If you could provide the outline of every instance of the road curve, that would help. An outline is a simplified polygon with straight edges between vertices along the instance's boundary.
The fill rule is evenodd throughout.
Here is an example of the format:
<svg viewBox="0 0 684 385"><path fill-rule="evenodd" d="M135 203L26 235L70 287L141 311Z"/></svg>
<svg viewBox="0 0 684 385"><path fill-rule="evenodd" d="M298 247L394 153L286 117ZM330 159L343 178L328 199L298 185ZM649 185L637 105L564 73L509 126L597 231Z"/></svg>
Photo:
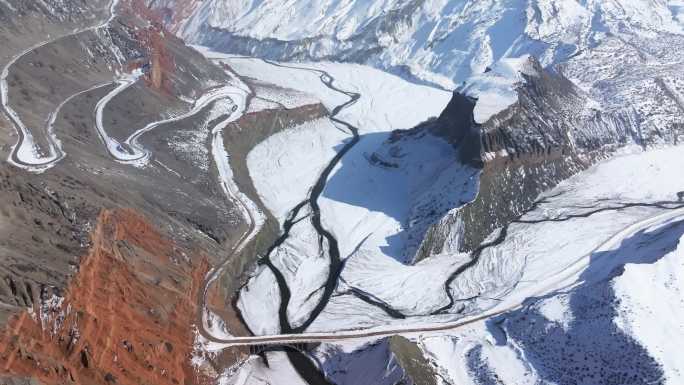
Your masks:
<svg viewBox="0 0 684 385"><path fill-rule="evenodd" d="M256 205L247 197L239 191L233 180L232 170L229 163L229 155L225 148L223 138L223 130L231 123L239 119L246 110L249 98L254 95L247 85L235 77L237 85L229 85L222 88L221 96L231 100L234 106L228 117L212 128L212 153L219 177L219 183L224 193L240 210L247 223L248 227L239 238L235 245L222 262L208 273L201 288L198 301L200 310L198 322L198 332L208 340L216 339L208 330L208 308L206 304L208 291L212 283L219 277L235 255L241 251L259 232L264 221L263 216Z"/></svg>
<svg viewBox="0 0 684 385"><path fill-rule="evenodd" d="M422 326L390 327L389 328L377 327L366 329L324 333L307 333L287 334L224 338L216 337L206 330L205 322L201 324L200 332L207 340L227 346L276 345L300 343L312 343L387 337L393 335L443 331L452 330L480 322L519 308L523 305L523 300L511 303L504 301L483 314L464 318L450 322L426 324ZM671 207L668 211L643 220L628 226L608 238L590 252L580 258L568 268L545 280L526 295L526 298L533 298L554 291L566 289L576 284L575 275L580 272L589 264L591 257L597 251L611 248L626 238L645 228L677 218L684 218L684 206ZM263 60L269 64L303 70L315 71L321 75L321 81L334 91L345 92L332 87L334 79L327 73L313 69L288 66ZM244 233L231 253L231 256L249 242L248 234L255 234L254 220L248 210L246 217L251 222L248 230ZM355 101L359 96L333 109L333 119L346 126L355 134L356 127L350 127L347 123L334 118L342 109ZM206 291L210 282L220 274L220 269L216 269L208 277L207 284L204 289L202 301L206 299ZM289 218L297 218L296 211L311 201L311 192L310 198L302 202L290 213ZM324 186L325 178L319 177L318 188L322 190ZM202 309L206 309L205 303L201 301Z"/></svg>
<svg viewBox="0 0 684 385"><path fill-rule="evenodd" d="M162 125L179 121L189 118L199 113L213 102L223 99L232 99L236 106L244 105L244 90L233 85L227 85L219 87L213 87L207 90L196 100L192 101L193 105L190 110L180 115L150 123L137 130L122 142L108 135L104 122L104 113L107 106L114 98L136 83L144 75L140 70L132 73L123 75L115 82L119 85L98 101L95 111L95 122L96 130L108 153L113 159L121 163L142 166L146 165L149 161L151 154L149 150L145 149L139 141L144 134ZM240 106L240 111L233 111L228 120L237 114L241 115L244 109Z"/></svg>
<svg viewBox="0 0 684 385"><path fill-rule="evenodd" d="M116 160L122 163L137 163L144 164L150 156L147 151L138 149L128 146L124 146L115 139L109 136L104 126L103 120L104 112L106 107L111 100L137 82L142 75L140 71L123 75L115 82L119 85L98 101L95 110L95 128L109 155Z"/></svg>
<svg viewBox="0 0 684 385"><path fill-rule="evenodd" d="M31 172L42 172L52 167L65 156L60 143L50 126L46 128L46 137L48 146L46 155L41 154L39 146L35 142L31 131L26 127L16 111L10 105L7 79L11 68L17 61L32 51L70 36L74 36L83 32L96 30L107 26L116 16L115 10L120 0L111 0L109 7L110 15L107 20L97 25L79 29L68 34L60 36L41 42L30 47L11 58L9 62L5 65L0 73L0 103L4 112L14 126L18 136L18 140L12 147L7 161L11 164ZM57 109L51 114L49 119L54 123L53 117L57 115L62 106L74 96L93 89L94 88L77 93L59 105Z"/></svg>
<svg viewBox="0 0 684 385"><path fill-rule="evenodd" d="M281 330L286 333L302 333L318 316L326 306L336 287L344 265L340 257L337 241L331 233L323 227L318 204L318 199L321 194L332 171L346 153L360 140L357 127L336 117L342 110L356 103L361 96L360 94L340 89L334 85L334 77L327 72L319 69L304 67L300 67L273 62L265 59L260 59L270 65L315 73L326 87L336 92L346 95L349 99L343 103L334 107L330 114L330 119L337 124L344 126L352 136L327 164L321 172L305 199L292 209L283 225L282 233L269 248L266 254L261 260L273 273L279 289L281 298L278 314ZM308 205L311 211L311 222L318 235L327 240L330 263L328 277L323 289L323 295L304 322L294 327L290 324L287 314L287 309L291 295L287 282L281 272L270 260L270 254L288 238L291 227L296 223L299 211ZM203 335L213 341L221 340L215 338L204 329ZM249 57L233 57L235 58L254 59ZM212 57L207 54L208 59L221 59Z"/></svg>
<svg viewBox="0 0 684 385"><path fill-rule="evenodd" d="M523 302L508 303L504 301L500 305L481 315L466 318L451 322L430 324L422 326L398 327L383 329L379 327L369 329L327 333L316 333L289 334L244 337L235 337L227 339L212 338L212 341L229 346L243 346L258 345L325 342L386 337L394 335L453 330L485 320L519 308L523 306ZM569 268L554 276L552 281L538 287L526 298L531 298L543 295L552 291L563 290L571 287L577 283L568 280L588 265L593 254L602 249L610 249L617 245L624 239L642 230L658 224L677 219L684 219L684 206L653 216L627 226L618 232L612 235L590 252L580 258Z"/></svg>

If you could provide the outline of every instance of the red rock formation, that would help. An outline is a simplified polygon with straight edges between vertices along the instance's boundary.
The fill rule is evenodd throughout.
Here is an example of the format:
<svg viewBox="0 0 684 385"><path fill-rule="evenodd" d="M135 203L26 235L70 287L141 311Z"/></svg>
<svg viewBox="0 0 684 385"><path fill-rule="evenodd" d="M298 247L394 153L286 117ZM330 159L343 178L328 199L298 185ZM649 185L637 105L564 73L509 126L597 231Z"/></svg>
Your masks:
<svg viewBox="0 0 684 385"><path fill-rule="evenodd" d="M90 385L115 383L125 385L158 384L195 384L203 381L190 365L190 360L194 335L192 325L196 321L198 292L209 266L206 259L185 258L185 254L170 240L164 237L142 217L131 210L106 210L101 213L97 226L92 236L93 245L88 255L82 260L79 270L67 289L61 304L23 312L10 321L0 336L0 374L33 377L45 384L81 384Z"/></svg>
<svg viewBox="0 0 684 385"><path fill-rule="evenodd" d="M171 54L166 46L165 39L166 33L159 27L155 25L138 32L138 37L142 43L142 45L148 49L148 56L150 68L145 78L148 85L157 90L163 90L170 93L171 86L168 81L169 75L173 73L175 69L175 63Z"/></svg>
<svg viewBox="0 0 684 385"><path fill-rule="evenodd" d="M168 39L177 39L173 34L165 29L163 22L164 15L162 11L149 8L142 0L127 0L121 3L121 12L146 21L149 25L136 31L136 36L141 46L147 50L146 59L149 69L146 74L145 80L147 85L157 90L161 90L170 93L171 89L170 81L171 76L175 71L175 62L172 53L167 47Z"/></svg>

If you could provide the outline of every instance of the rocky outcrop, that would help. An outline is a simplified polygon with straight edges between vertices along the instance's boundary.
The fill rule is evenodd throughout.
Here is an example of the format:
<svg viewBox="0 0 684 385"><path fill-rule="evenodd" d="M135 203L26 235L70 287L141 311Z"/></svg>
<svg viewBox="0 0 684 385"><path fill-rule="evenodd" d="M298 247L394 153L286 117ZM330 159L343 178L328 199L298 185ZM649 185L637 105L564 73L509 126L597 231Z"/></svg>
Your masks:
<svg viewBox="0 0 684 385"><path fill-rule="evenodd" d="M81 261L78 272L64 292L46 286L33 293L36 299L32 307L12 318L0 336L1 373L36 378L44 384L78 383L85 384L192 384L198 381L189 361L194 337L191 326L196 321L198 292L209 266L206 258L199 256L188 257L176 244L157 231L148 221L131 210L104 210L100 216L92 237L92 246L89 253Z"/></svg>
<svg viewBox="0 0 684 385"><path fill-rule="evenodd" d="M482 167L478 196L475 200L448 214L428 231L419 252L419 259L457 245L459 251L469 251L481 243L488 234L525 211L540 193L611 153L612 149L630 142L640 142L633 116L627 115L606 114L592 108L589 99L560 73L542 69L538 62L532 61L537 75L522 75L526 81L518 87L518 101L479 126L472 119L473 103L466 97L457 93L431 130L449 140L458 147L462 162Z"/></svg>
<svg viewBox="0 0 684 385"><path fill-rule="evenodd" d="M445 139L459 149L459 156L462 163L471 165L475 167L482 167L482 157L480 145L481 137L481 128L475 122L473 116L473 111L476 100L460 93L454 93L451 100L435 122L428 127L432 133Z"/></svg>
<svg viewBox="0 0 684 385"><path fill-rule="evenodd" d="M145 1L138 1L148 9L154 10L160 21L173 33L177 33L184 23L191 17L193 13L201 4L203 0L186 0L182 1L168 0L143 0Z"/></svg>
<svg viewBox="0 0 684 385"><path fill-rule="evenodd" d="M405 373L412 381L414 385L438 385L437 370L416 343L404 337L397 335L389 338L390 349L399 362Z"/></svg>

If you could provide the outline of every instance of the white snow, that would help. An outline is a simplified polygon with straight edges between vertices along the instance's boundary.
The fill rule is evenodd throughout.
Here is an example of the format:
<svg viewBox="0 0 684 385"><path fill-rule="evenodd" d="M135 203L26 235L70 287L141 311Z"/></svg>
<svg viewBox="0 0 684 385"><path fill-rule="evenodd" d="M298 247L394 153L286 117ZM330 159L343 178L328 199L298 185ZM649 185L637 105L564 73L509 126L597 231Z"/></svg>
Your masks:
<svg viewBox="0 0 684 385"><path fill-rule="evenodd" d="M314 70L325 70L335 78L334 85L343 90L362 94L361 99L354 105L342 111L338 117L357 126L361 133L393 130L401 128L410 128L430 117L438 116L451 99L451 93L440 89L410 83L397 76L364 65L326 62L316 63L278 63L287 66L313 70L311 71L293 68L278 67L255 58L247 58L212 52L207 47L193 46L209 57L226 62L238 74L253 78L285 88L299 91L305 95L312 95L319 100L330 110L348 100L347 96L326 87L320 80L320 74Z"/></svg>
<svg viewBox="0 0 684 385"><path fill-rule="evenodd" d="M280 330L278 311L280 303L280 295L274 275L266 266L261 266L240 293L238 304L241 314L254 334L259 335L277 334Z"/></svg>
<svg viewBox="0 0 684 385"><path fill-rule="evenodd" d="M111 0L109 8L110 14L107 20L96 25L74 30L70 34L63 36L57 36L38 43L26 49L9 60L0 73L0 101L4 110L20 136L18 142L14 144L7 161L16 166L31 172L41 173L52 167L66 155L61 148L61 142L57 139L52 126L62 106L73 97L100 87L97 86L71 96L58 106L48 119L47 136L48 154L43 154L35 142L30 129L26 127L17 113L11 106L9 99L7 78L13 65L27 54L42 47L53 43L67 36L77 35L87 31L96 31L106 26L116 17L115 10L120 0Z"/></svg>
<svg viewBox="0 0 684 385"><path fill-rule="evenodd" d="M410 315L419 315L442 306L447 302L440 284L461 262L453 255L443 255L413 266L405 266L396 262L390 239L402 248L404 241L391 238L408 228L409 219L415 217L405 209L426 191L440 191L446 188L439 183L429 184L446 176L463 184L463 204L474 197L467 169L461 170L448 162L456 155L447 146L440 150L439 139L427 136L402 138L385 148L386 134L369 133L342 161L332 175L320 200L323 223L340 241L341 257L352 255L341 275L344 282L325 310L311 327L311 331L337 330L394 324L419 324L421 319L392 320L381 310L344 292L350 286ZM586 218L537 224L512 224L506 241L498 247L487 249L476 266L468 270L452 283L451 289L456 300L480 296L478 301L464 301L466 314L475 314L487 308L493 309L520 302L525 298L575 282L589 262L588 256L601 244L609 248L606 238L620 239L641 228L632 224L654 216L659 210L651 208L635 208L614 212L599 213ZM572 208L576 205L591 205L598 198L604 207L624 201L676 199L676 191L684 191L680 178L673 177L683 168L680 146L626 155L604 162L584 173L563 183L555 190L564 194L552 199L522 219L553 217L591 210ZM282 219L286 212L311 183L303 183L300 192L284 194L286 199L264 191L279 191L281 179L286 191L293 191L287 182L306 179L295 173L298 169L294 164L310 167L311 159L294 157L291 163L274 154L292 154L282 149L297 148L298 138L286 131L259 145L248 166L257 188L271 210L278 206L277 216ZM302 240L297 240L298 246L291 250L289 270L295 272L300 264L318 254L314 250L304 251ZM326 270L312 267L309 285L295 286L300 299L319 288L318 277ZM375 111L376 122L384 110L369 108L374 101L364 101L363 97L347 114ZM374 154L384 161L397 162L398 167L382 167L370 161ZM338 73L343 64L326 67L336 79L346 79ZM557 309L549 308L546 314L557 321L562 321ZM301 313L290 307L288 313L299 320ZM359 115L348 118L363 122L371 119ZM277 177L277 170L285 170L288 177ZM385 99L384 106L394 106L392 99ZM411 190L414 179L421 190ZM456 173L431 172L432 168ZM425 201L439 201L433 194ZM265 283L259 290L271 291ZM367 79L363 87L372 88ZM260 318L275 317L267 315L264 311ZM328 159L320 158L321 166ZM339 87L348 86L341 80ZM336 191L336 177L340 181Z"/></svg>
<svg viewBox="0 0 684 385"><path fill-rule="evenodd" d="M271 257L274 264L283 275L292 294L287 311L288 318L292 326L298 326L305 321L312 309L318 302L322 294L322 288L325 284L329 268L329 259L317 242L311 240L317 240L317 235L310 221L302 220L292 227L290 235L283 245L276 250Z"/></svg>
<svg viewBox="0 0 684 385"><path fill-rule="evenodd" d="M546 291L572 285L589 265L591 255L600 250L607 250L618 245L622 239L647 226L677 215L677 211L664 211L656 208L637 207L616 211L604 211L585 218L530 224L513 224L509 227L507 239L499 246L485 250L476 267L467 271L453 282L452 289L457 297L467 297L480 293L489 293L493 298L505 295L495 308L503 307L512 302L518 302ZM617 206L621 203L641 202L654 203L662 200L677 201L677 192L684 191L684 180L678 177L684 166L683 147L676 146L619 156L603 162L563 182L546 194L548 202L521 218L527 220L562 217L575 213L589 212L596 208ZM599 261L590 261L599 280L621 261L604 258ZM515 291L508 292L515 282Z"/></svg>
<svg viewBox="0 0 684 385"><path fill-rule="evenodd" d="M684 339L684 235L679 240L677 249L669 253L653 264L626 264L624 273L613 281L613 286L620 301L618 305L619 317L615 321L624 331L634 336L663 367L667 383L675 384L684 382L684 363L677 354Z"/></svg>
<svg viewBox="0 0 684 385"><path fill-rule="evenodd" d="M277 0L265 2L254 0L233 1L225 0L210 0L200 4L181 31L181 35L193 42L214 42L210 28L223 29L240 36L258 39L274 38L294 45L307 41L309 45L299 48L317 57L330 57L351 50L359 56L365 50L372 52L364 57L368 63L385 69L406 66L412 74L426 80L435 81L450 89L503 58L531 54L541 58L546 65L561 61L578 51L594 47L596 43L612 38L608 33L641 35L656 32L683 34L681 0L625 0L607 1L547 0L436 1L414 2L391 0L335 0L313 3L301 0ZM291 54L290 50L284 48L284 54Z"/></svg>
<svg viewBox="0 0 684 385"><path fill-rule="evenodd" d="M308 329L309 333L332 332L341 336L357 335L349 329L378 330L405 330L412 327L434 327L482 315L494 315L519 309L526 299L574 289L580 285L589 285L601 282L629 259L624 255L614 251L624 240L683 216L684 209L666 210L656 207L636 207L609 211L567 220L555 220L538 223L514 223L509 227L507 239L500 245L486 249L475 266L462 273L452 284L451 291L459 305L449 313L439 316L417 316L395 320L382 310L359 299L349 293L347 279L339 284L337 292L321 314ZM638 153L629 154L597 164L590 171L571 178L546 194L547 198L537 209L523 216L523 220L560 218L572 214L588 213L598 208L614 207L623 202L594 194L590 202L580 199L587 189L604 187L587 185L587 181L596 178L609 185L614 182L614 176L609 174L613 162L620 161L641 169L640 178L631 184L633 198L638 197L638 191L646 191L643 187L679 176L676 167L647 172L651 160L661 158L681 163L681 147L669 147ZM541 305L540 318L565 329L573 322L573 316L559 309L564 302ZM274 300L273 288L275 283L270 277L269 282L259 288L261 294L250 293L254 302L258 298ZM422 295L418 290L406 290L403 304L416 302L412 297ZM676 200L676 193L684 189L679 187L661 193ZM260 317L267 321L275 317L268 317L264 311ZM668 203L666 207L675 207L675 203ZM270 314L276 314L274 305ZM644 198L645 203L655 203ZM489 239L496 237L496 231Z"/></svg>
<svg viewBox="0 0 684 385"><path fill-rule="evenodd" d="M336 87L361 93L361 99L338 116L359 126L361 141L336 167L320 200L323 223L340 241L341 254L347 261L336 293L308 332L328 332L372 328L376 330L431 325L483 314L518 316L528 310L537 312L542 329L569 331L581 320L573 311L569 296L584 286L601 284L626 262L634 262L623 249L625 241L682 218L684 211L650 207L624 208L589 214L597 208L616 208L625 203L675 201L684 187L681 172L684 168L683 147L668 147L622 154L569 179L543 195L544 201L521 220L542 222L510 224L505 242L485 250L476 264L454 280L449 289L460 305L441 317L425 315L448 302L443 282L465 259L447 252L409 267L395 251L405 248L407 240L396 236L420 222L421 203L441 201L433 191L458 191L458 200L448 202L446 210L473 198L472 172L453 163L455 151L432 135L390 137L388 129L410 127L429 114L441 94L427 90L389 81L392 75L381 75L356 65L299 63L286 65L325 69L334 77ZM248 168L261 198L281 222L289 209L306 197L308 188L346 135L325 119L276 134L255 148L248 158ZM446 377L458 383L478 383L480 377L495 373L503 382L526 384L538 383L542 377L527 358L529 341L520 338L520 329L504 320L495 319L476 323L449 336L425 334L420 342ZM644 273L643 264L626 270L614 286L623 305L616 323L646 346L667 368L668 377L677 378L678 363L656 352L675 338L660 331L645 331L649 315L666 311L679 294L678 276L671 273L679 249ZM285 276L293 295L287 314L295 325L311 310L310 294L320 287L327 265L303 212L290 240L275 252L273 260ZM502 60L481 77L474 77L464 89L483 103L476 119L482 121L516 101L504 97L522 80L521 73L534 76L527 58ZM272 272L261 266L240 296L239 307L256 334L278 334L279 293ZM318 74L305 70L279 67L253 59L225 58L238 73L256 77L262 73L280 87L290 87L318 96L330 110L346 100L319 85ZM413 317L397 319L352 295L352 288ZM653 277L664 284L636 294L632 282ZM545 297L528 308L525 299ZM654 304L659 295L672 301ZM463 186L458 190L448 181L459 181ZM305 154L288 152L306 146ZM487 92L504 98L487 99ZM332 141L323 132L338 135ZM679 328L676 319L668 330ZM569 215L588 215L566 220ZM290 186L301 179L309 182ZM662 203L671 209L675 202ZM414 97L424 91L426 98ZM286 191L279 197L273 191Z"/></svg>
<svg viewBox="0 0 684 385"><path fill-rule="evenodd" d="M274 110L280 108L280 105L272 101L259 97L254 97L251 101L246 112L246 114L259 112L267 110Z"/></svg>
<svg viewBox="0 0 684 385"><path fill-rule="evenodd" d="M683 369L673 353L682 337L684 304L682 296L681 222L684 218L684 210L665 210L654 208L628 208L560 222L510 225L507 239L500 245L485 251L476 266L454 281L453 292L457 298L479 293L482 299L466 307L466 312L493 314L516 303L527 305L505 312L497 318L439 335L425 334L420 341L421 346L448 379L459 384L479 383L474 379L493 373L504 383L537 383L540 378L535 365L543 365L552 372L567 365L577 365L572 359L557 360L551 355L548 363L526 358L527 354L548 354L559 349L557 338L563 340L563 332L577 344L604 345L609 353L625 344L599 321L616 305L618 312L613 322L628 336L637 340L663 367L668 383L680 383ZM620 202L640 202L677 201L676 193L684 190L684 180L679 177L682 167L684 149L680 146L627 153L599 164L569 179L547 193L548 201L522 219L558 218L575 213L589 212L593 208L616 206ZM615 289L615 302L604 302L605 284ZM661 258L657 254L678 240L681 246ZM466 359L452 359L478 353L471 366ZM626 263L624 272L612 279L618 268ZM657 234L647 240L638 238L648 234ZM588 351L578 348L579 359ZM592 301L599 301L601 307L591 307ZM671 228L670 232L658 234L658 230ZM595 336L588 331L597 327ZM589 301L583 308L580 301ZM496 296L497 301L485 300Z"/></svg>
<svg viewBox="0 0 684 385"><path fill-rule="evenodd" d="M645 151L635 146L625 148L619 155L583 172L580 176L563 183L560 187L567 186L572 187L574 199L587 201L608 198L626 201L645 200L655 201L662 200L677 200L675 192L684 191L684 178L678 177L684 169L684 147L680 146L653 148Z"/></svg>
<svg viewBox="0 0 684 385"><path fill-rule="evenodd" d="M321 103L318 99L311 95L306 93L290 89L257 84L252 87L255 94L255 98L264 100L273 104L290 109L302 106Z"/></svg>
<svg viewBox="0 0 684 385"><path fill-rule="evenodd" d="M484 123L493 116L504 110L517 101L518 97L516 89L520 84L524 82L523 74L530 76L538 76L533 66L529 54L518 58L509 58L503 59L495 63L488 72L480 74L476 74L470 77L459 91L467 95L478 99L474 109L474 118L477 123Z"/></svg>
<svg viewBox="0 0 684 385"><path fill-rule="evenodd" d="M268 366L262 361L260 357L254 356L249 357L245 363L236 369L229 368L219 377L218 385L266 385L283 383L285 379L288 385L308 385L292 367L286 353L282 352L268 352Z"/></svg>
<svg viewBox="0 0 684 385"><path fill-rule="evenodd" d="M540 313L549 321L561 325L566 329L572 321L572 314L569 310L568 297L563 296L549 298L541 302L539 308Z"/></svg>
<svg viewBox="0 0 684 385"><path fill-rule="evenodd" d="M320 201L323 222L338 238L346 240L340 246L341 256L349 256L359 245L365 249L405 262L411 261L424 232L431 221L436 221L449 210L473 199L477 190L478 171L460 164L457 153L452 146L440 138L426 133L406 136L395 141L387 134L370 134L362 137L360 142L345 156L330 178Z"/></svg>
<svg viewBox="0 0 684 385"><path fill-rule="evenodd" d="M321 83L319 74L313 71L299 70L288 68L275 66L256 58L242 57L214 52L208 48L200 46L192 46L196 49L214 60L224 61L239 75L257 79L262 82L269 83L287 89L296 90L303 94L312 95L316 100L320 100L328 109L332 109L337 105L343 103L348 99L346 96L331 90ZM301 66L301 63L291 63L295 66Z"/></svg>
<svg viewBox="0 0 684 385"><path fill-rule="evenodd" d="M480 351L480 355L489 365L491 370L496 373L500 381L505 384L533 385L538 383L538 378L535 373L521 358L514 349L508 346L499 346L489 341L482 341L483 327L481 323L458 331L456 336L446 334L442 335L429 335L420 337L417 342L426 356L436 367L439 373L438 380L445 385L452 383L462 385L477 385L481 383L475 379L475 374L469 364L471 362L469 356L473 354L476 349Z"/></svg>
<svg viewBox="0 0 684 385"><path fill-rule="evenodd" d="M437 88L411 83L397 76L365 65L329 62L318 63L297 63L292 65L308 68L324 70L334 77L334 85L343 90L361 94L361 98L356 103L341 111L337 117L358 127L360 135L375 132L387 132L398 129L409 129L430 118L439 116L452 97L452 93ZM324 104L330 109L329 102L324 99ZM336 103L340 105L339 98L335 98ZM342 101L347 101L345 96Z"/></svg>
<svg viewBox="0 0 684 385"><path fill-rule="evenodd" d="M460 88L463 83L479 79L487 67L494 67L503 60L530 55L536 57L544 68L555 67L597 101L601 110L626 115L636 113L635 123L641 137L658 142L676 135L676 127L682 123L681 105L662 86L661 80L684 79L679 52L684 49L684 14L681 0L501 0L415 1L381 0L335 0L313 4L304 0L244 1L211 0L200 3L179 33L187 40L253 56L287 59L294 57L309 57L313 60L352 60L415 79L431 82L447 89ZM489 92L481 101L481 121L514 101L515 94ZM499 89L498 84L486 84L483 91ZM239 37L233 45L233 34Z"/></svg>
<svg viewBox="0 0 684 385"><path fill-rule="evenodd" d="M415 135L399 140L395 147L382 143L389 139L387 131L398 128L410 128L430 116L437 116L448 102L450 93L408 83L395 76L362 66L331 63L314 64L310 63L282 64L306 69L277 67L259 60L222 56L239 75L254 77L267 73L258 79L317 95L330 110L347 99L332 95L327 87L322 87L319 75L305 68L319 69L329 72L334 78L336 88L361 93L359 101L340 113L338 117L358 126L362 140L342 161L333 172L327 187L319 201L324 225L340 240L340 249L343 259L363 243L361 253L348 264L343 277L356 287L412 313L438 306L444 299L444 291L427 301L431 294L439 293L441 283L436 279L433 290L416 299L405 299L410 303L402 303L402 296L383 298L399 287L409 290L437 271L444 277L462 262L452 258L436 258L415 267L407 267L395 262L405 240L396 242L383 254L381 248L388 247L387 240L411 226L425 231L427 224L419 224L421 213L418 207L440 200L444 201L443 212L474 197L477 171L457 165L457 155L451 146L442 140L429 134ZM282 223L293 207L304 199L323 168L349 137L328 119L318 119L273 135L255 147L248 155L250 175L264 204ZM284 274L293 294L288 311L289 318L295 325L304 318L317 299L317 293L327 272L327 256L321 256L316 235L306 220L294 226L290 239L275 252L272 259ZM372 287L369 280L354 278L354 272L368 269L369 273L381 271L384 275L390 267L396 272L394 280L385 281L384 285ZM371 164L369 158L373 153L400 164L396 170ZM451 196L455 203L435 195L455 185L463 185L462 192ZM330 304L322 318L335 317L336 304ZM344 295L332 301L357 301ZM386 210L372 207L378 204L387 206ZM346 191L355 191L355 196L345 196ZM270 316L265 312L257 323ZM240 303L249 303L245 296ZM358 176L346 179L346 174Z"/></svg>
<svg viewBox="0 0 684 385"><path fill-rule="evenodd" d="M247 164L252 180L261 200L273 215L282 223L291 209L306 198L309 190L315 182L327 161L335 155L337 146L348 138L348 134L338 130L328 118L321 118L288 129L274 134L253 148L247 156Z"/></svg>
<svg viewBox="0 0 684 385"><path fill-rule="evenodd" d="M444 284L450 273L469 260L467 255L438 255L422 261L415 265L405 265L389 257L384 257L366 249L362 249L350 257L346 264L342 277L348 284L388 303L392 308L401 312L406 315L425 315L435 310L448 301L444 288Z"/></svg>

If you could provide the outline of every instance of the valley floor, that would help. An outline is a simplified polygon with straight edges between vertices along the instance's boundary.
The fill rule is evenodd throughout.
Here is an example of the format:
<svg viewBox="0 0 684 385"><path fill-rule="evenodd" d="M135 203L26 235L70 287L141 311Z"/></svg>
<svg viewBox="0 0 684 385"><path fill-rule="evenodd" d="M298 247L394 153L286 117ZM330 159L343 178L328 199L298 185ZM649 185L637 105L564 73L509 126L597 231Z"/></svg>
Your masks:
<svg viewBox="0 0 684 385"><path fill-rule="evenodd" d="M65 99L48 117L44 140L50 151L42 152L10 103L6 81L8 64L0 80L3 107L19 137L8 159L31 172L46 172L79 146L62 147L52 127L62 107L72 98L99 91L91 115L107 161L134 167L143 176L153 161L180 179L185 177L164 164L140 138L161 126L193 119L202 120L203 163L188 168L213 180L221 202L228 202L246 223L234 237L232 250L205 274L192 297L199 297L193 362L198 368L219 351L243 344L257 347L319 343L306 358L309 370L314 366L332 380L355 381L335 368L354 367L378 384L395 384L403 374L384 337L403 335L415 343L444 383L470 384L527 383L641 383L682 382L684 365L670 354L684 337L683 265L684 213L684 147L624 148L620 153L568 179L538 197L533 207L490 235L479 248L464 254L451 247L421 260L415 258L428 229L447 214L461 210L478 196L480 170L458 161L460 149L428 129L453 96L449 92L413 83L367 66L335 63L285 63L221 54L196 47L215 63L227 63L225 84L203 84L202 92L184 101L184 110L131 129L124 136L117 134L105 115L112 103L141 79L139 70L87 88ZM256 194L248 197L239 187L224 136L240 118L269 109L287 110L321 102L328 113L273 133L245 154L244 163ZM256 239L270 219L281 232L256 265L235 299L236 311L254 336L236 336L223 319L209 309L207 294L235 256ZM305 365L294 363L290 352L264 352L270 364L252 357L221 374L219 384L272 383L286 377L296 384ZM192 146L176 141L170 162L196 155ZM212 233L201 233L221 245ZM88 28L89 33L108 24Z"/></svg>
<svg viewBox="0 0 684 385"><path fill-rule="evenodd" d="M276 270L261 265L240 295L239 308L257 337L221 337L225 346L238 343L325 341L313 355L326 358L325 350L363 351L381 336L400 333L416 341L445 381L457 383L515 383L562 382L569 375L587 382L594 378L634 378L637 384L680 379L681 365L661 353L677 338L683 338L679 317L671 317L667 328L648 328L650 317L665 317L667 311L682 312L679 251L678 243L684 234L684 180L684 149L680 146L647 149L630 147L542 194L532 209L491 235L476 253L458 255L450 251L416 263L402 250L417 248L411 240L423 234L435 201L443 212L457 210L475 197L478 172L454 162L456 150L429 133L391 134L391 130L414 127L422 117L438 114L450 96L444 92L404 83L399 79L365 67L333 63L280 65L255 59L204 53L226 62L241 76L256 77L319 97L331 111L344 104L346 98L323 84L320 70L334 78L335 87L360 94L359 100L338 110L336 117L358 128L360 140L334 167L319 198L321 222L337 241L344 268L336 278L335 291L300 336L280 336L283 314L292 327L303 325L322 298L322 289L330 278L329 243L309 224L313 213L305 208L290 217L290 210L307 197L321 171L352 136L345 126L326 118L280 132L256 147L248 156L249 171L260 198L281 224L293 219L289 237L273 251L272 264ZM236 371L225 372L224 383L231 384L275 375L252 360ZM281 275L290 293L284 314L274 271ZM446 188L459 193L448 198L440 195ZM611 353L622 349L639 360ZM602 365L585 364L599 359Z"/></svg>

